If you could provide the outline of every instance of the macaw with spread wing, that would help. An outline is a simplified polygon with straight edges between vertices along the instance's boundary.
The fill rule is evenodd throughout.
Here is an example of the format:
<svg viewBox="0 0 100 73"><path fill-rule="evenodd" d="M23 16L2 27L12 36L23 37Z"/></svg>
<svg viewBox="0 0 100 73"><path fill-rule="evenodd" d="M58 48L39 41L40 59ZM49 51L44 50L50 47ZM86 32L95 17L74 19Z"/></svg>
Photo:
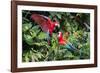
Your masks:
<svg viewBox="0 0 100 73"><path fill-rule="evenodd" d="M52 21L49 17L43 15L37 14L32 14L31 17L32 20L34 21L41 27L42 31L47 33L47 39L49 44L50 42L50 37L51 37L54 30L56 26L59 26L59 23L55 20L56 21Z"/></svg>

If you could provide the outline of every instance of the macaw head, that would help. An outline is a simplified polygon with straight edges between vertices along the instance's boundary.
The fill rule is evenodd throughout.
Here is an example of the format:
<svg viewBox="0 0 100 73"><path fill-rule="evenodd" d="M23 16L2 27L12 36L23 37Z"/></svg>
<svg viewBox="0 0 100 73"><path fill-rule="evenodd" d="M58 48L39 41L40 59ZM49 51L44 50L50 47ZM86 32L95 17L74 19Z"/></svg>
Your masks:
<svg viewBox="0 0 100 73"><path fill-rule="evenodd" d="M62 32L58 32L58 38L62 38Z"/></svg>
<svg viewBox="0 0 100 73"><path fill-rule="evenodd" d="M59 22L55 19L54 18L53 22L55 26L56 27L60 27L60 26Z"/></svg>
<svg viewBox="0 0 100 73"><path fill-rule="evenodd" d="M66 41L64 40L62 32L58 32L58 41L60 45L65 45L66 43Z"/></svg>
<svg viewBox="0 0 100 73"><path fill-rule="evenodd" d="M54 28L54 32L58 32L60 27L60 25L58 21L56 20L58 19L54 19L53 22Z"/></svg>

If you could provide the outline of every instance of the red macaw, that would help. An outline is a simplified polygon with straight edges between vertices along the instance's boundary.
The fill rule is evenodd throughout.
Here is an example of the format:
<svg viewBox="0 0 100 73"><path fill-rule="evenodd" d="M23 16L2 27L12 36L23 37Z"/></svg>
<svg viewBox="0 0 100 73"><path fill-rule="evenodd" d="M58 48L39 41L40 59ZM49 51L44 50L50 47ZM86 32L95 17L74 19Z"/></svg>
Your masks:
<svg viewBox="0 0 100 73"><path fill-rule="evenodd" d="M60 45L65 45L66 44L66 40L64 40L62 33L63 32L59 32L58 35L58 41Z"/></svg>
<svg viewBox="0 0 100 73"><path fill-rule="evenodd" d="M58 39L59 45L61 45L66 46L64 47L71 51L76 51L74 50L78 51L77 50L68 40L69 39L64 39L62 32L59 32L58 35ZM64 34L67 35L67 33Z"/></svg>
<svg viewBox="0 0 100 73"><path fill-rule="evenodd" d="M31 17L32 20L34 21L41 27L42 31L46 32L47 34L47 38L48 42L50 42L49 39L50 41L50 36L52 36L52 34L56 26L59 26L59 23L56 21L52 22L54 21L50 21L52 20L48 17L43 15L37 14L32 14Z"/></svg>

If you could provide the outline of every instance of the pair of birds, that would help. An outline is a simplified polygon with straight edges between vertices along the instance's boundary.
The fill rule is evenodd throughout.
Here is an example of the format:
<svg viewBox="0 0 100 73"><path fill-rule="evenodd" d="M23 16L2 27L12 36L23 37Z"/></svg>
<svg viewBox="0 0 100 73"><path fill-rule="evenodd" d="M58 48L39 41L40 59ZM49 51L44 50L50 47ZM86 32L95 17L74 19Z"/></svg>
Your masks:
<svg viewBox="0 0 100 73"><path fill-rule="evenodd" d="M53 31L55 30L55 27L60 27L59 22L55 20L56 21L52 21L49 17L43 15L37 14L32 14L31 17L31 19L37 23L41 28L43 32L47 33L47 40L50 45L50 39L52 36ZM65 46L68 50L73 51L77 50L68 40L64 40L66 39L64 38L62 32L59 32L58 35L58 39L59 45L61 45ZM67 31L65 35L67 35L69 34ZM68 36L66 36L66 37L67 37Z"/></svg>

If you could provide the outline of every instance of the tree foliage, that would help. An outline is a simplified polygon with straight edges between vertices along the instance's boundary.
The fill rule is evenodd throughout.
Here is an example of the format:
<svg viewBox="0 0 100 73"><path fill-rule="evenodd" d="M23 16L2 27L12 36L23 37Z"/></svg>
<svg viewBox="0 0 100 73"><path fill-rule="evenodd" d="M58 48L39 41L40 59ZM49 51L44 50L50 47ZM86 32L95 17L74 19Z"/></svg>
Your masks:
<svg viewBox="0 0 100 73"><path fill-rule="evenodd" d="M47 61L64 60L74 60L85 59L89 59L90 57L90 27L89 29L90 25L90 14L86 13L79 13L63 12L55 12L39 11L31 11L23 10L22 13L22 45L23 43L22 48L23 46L22 58L23 62L32 62ZM60 25L60 28L56 29L53 33L51 40L51 45L48 45L47 41L46 40L46 36L47 34L41 30L41 29L38 24L37 24L33 21L32 21L30 17L31 17L32 13L35 13L43 15L49 17L52 21L56 18ZM68 50L68 49L63 46L58 44L58 38L57 40L58 31L62 31L63 33L67 32L71 33L70 34L68 38L68 41L74 45L78 50L77 52L72 52Z"/></svg>

